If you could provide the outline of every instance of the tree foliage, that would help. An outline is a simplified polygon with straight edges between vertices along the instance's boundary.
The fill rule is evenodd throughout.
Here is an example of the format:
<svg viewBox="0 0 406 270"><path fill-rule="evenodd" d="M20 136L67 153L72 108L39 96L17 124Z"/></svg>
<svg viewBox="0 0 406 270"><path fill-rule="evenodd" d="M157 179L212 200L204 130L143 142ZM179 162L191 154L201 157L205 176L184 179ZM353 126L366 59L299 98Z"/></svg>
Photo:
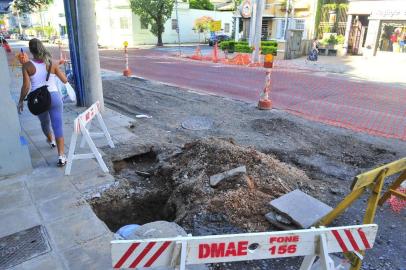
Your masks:
<svg viewBox="0 0 406 270"><path fill-rule="evenodd" d="M211 23L214 21L211 17L207 16L203 16L195 20L194 24L194 28L196 31L201 33L206 32L210 30Z"/></svg>
<svg viewBox="0 0 406 270"><path fill-rule="evenodd" d="M31 13L35 11L45 7L50 4L53 3L53 0L15 0L14 3L14 7L18 10L23 13Z"/></svg>
<svg viewBox="0 0 406 270"><path fill-rule="evenodd" d="M173 10L174 0L130 0L132 12L139 16L144 23L151 25L150 29L151 33L158 37L157 46L163 46L162 38L162 34L165 30L164 25L165 23L171 15Z"/></svg>
<svg viewBox="0 0 406 270"><path fill-rule="evenodd" d="M214 5L208 0L189 0L190 8L194 9L207 10L214 10Z"/></svg>

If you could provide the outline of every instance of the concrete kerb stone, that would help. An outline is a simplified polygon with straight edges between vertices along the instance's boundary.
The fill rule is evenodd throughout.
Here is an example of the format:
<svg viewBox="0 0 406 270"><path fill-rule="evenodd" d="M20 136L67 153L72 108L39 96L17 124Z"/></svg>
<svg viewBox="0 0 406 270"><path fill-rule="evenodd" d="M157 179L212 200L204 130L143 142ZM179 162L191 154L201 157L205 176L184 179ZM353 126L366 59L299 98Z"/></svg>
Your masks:
<svg viewBox="0 0 406 270"><path fill-rule="evenodd" d="M62 218L75 215L80 211L83 212L89 212L94 213L90 207L87 203L81 196L76 194L65 193L50 200L42 202L38 206L39 211L44 221L51 221Z"/></svg>
<svg viewBox="0 0 406 270"><path fill-rule="evenodd" d="M61 219L45 224L45 225L50 236L54 242L56 246L57 250L62 251L88 242L109 233L109 231L103 222L91 211L86 211L84 212L80 212L72 216L67 216Z"/></svg>
<svg viewBox="0 0 406 270"><path fill-rule="evenodd" d="M110 242L113 238L111 233L107 233L100 237L61 252L68 269L71 270L111 270L112 268L111 259Z"/></svg>

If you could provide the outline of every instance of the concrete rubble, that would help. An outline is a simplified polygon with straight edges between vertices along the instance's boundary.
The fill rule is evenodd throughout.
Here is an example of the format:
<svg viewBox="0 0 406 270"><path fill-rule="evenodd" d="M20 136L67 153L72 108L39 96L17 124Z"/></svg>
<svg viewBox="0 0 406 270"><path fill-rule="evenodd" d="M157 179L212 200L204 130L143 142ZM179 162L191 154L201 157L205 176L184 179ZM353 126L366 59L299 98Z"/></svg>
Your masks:
<svg viewBox="0 0 406 270"><path fill-rule="evenodd" d="M215 187L222 181L230 178L237 175L244 174L246 173L246 168L245 166L241 166L236 168L235 168L221 173L210 176L210 186Z"/></svg>

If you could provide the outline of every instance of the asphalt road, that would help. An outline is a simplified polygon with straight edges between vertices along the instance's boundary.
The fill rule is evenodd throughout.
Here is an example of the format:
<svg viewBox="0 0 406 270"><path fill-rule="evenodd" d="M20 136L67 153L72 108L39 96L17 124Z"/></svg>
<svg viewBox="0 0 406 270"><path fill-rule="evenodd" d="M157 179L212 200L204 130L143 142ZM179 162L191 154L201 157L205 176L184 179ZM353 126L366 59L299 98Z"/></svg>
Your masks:
<svg viewBox="0 0 406 270"><path fill-rule="evenodd" d="M355 80L345 76L319 71L308 66L301 67L291 66L289 61L277 62L272 72L272 90L271 97L274 108L282 109L309 119L333 125L384 137L406 140L406 90L398 85ZM218 96L231 98L255 104L258 100L264 85L265 69L261 68L252 68L197 61L184 58L177 57L178 47L168 47L166 48L140 49L129 49L129 65L134 75L139 77L164 83L199 92L213 94ZM121 73L124 68L124 54L122 50L100 50L100 62L103 69L115 71ZM189 55L193 53L193 47L182 47L182 53ZM58 58L59 54L57 47L51 47L52 54ZM209 54L211 49L207 46L202 49L203 54ZM387 70L382 72L391 72Z"/></svg>

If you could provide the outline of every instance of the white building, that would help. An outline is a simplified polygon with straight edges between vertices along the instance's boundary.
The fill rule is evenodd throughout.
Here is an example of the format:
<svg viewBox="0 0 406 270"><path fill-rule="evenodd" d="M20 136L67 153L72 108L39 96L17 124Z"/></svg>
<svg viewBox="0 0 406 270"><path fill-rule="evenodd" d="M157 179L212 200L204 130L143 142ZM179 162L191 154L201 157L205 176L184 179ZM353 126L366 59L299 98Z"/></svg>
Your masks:
<svg viewBox="0 0 406 270"><path fill-rule="evenodd" d="M132 13L128 0L96 0L96 10L97 28L99 40L99 44L104 46L121 48L124 41L128 41L130 46L139 45L155 45L157 42L157 37L150 32L147 25L143 24L138 16ZM178 9L180 36L181 43L191 43L199 41L199 34L193 29L195 20L203 16L208 16L216 20L220 20L222 24L222 32L231 36L233 16L233 13L229 11L225 12L190 9L188 2L178 2ZM178 39L176 29L176 13L174 8L171 18L165 24L165 30L162 37L164 43L177 43ZM204 38L200 35L201 41Z"/></svg>

